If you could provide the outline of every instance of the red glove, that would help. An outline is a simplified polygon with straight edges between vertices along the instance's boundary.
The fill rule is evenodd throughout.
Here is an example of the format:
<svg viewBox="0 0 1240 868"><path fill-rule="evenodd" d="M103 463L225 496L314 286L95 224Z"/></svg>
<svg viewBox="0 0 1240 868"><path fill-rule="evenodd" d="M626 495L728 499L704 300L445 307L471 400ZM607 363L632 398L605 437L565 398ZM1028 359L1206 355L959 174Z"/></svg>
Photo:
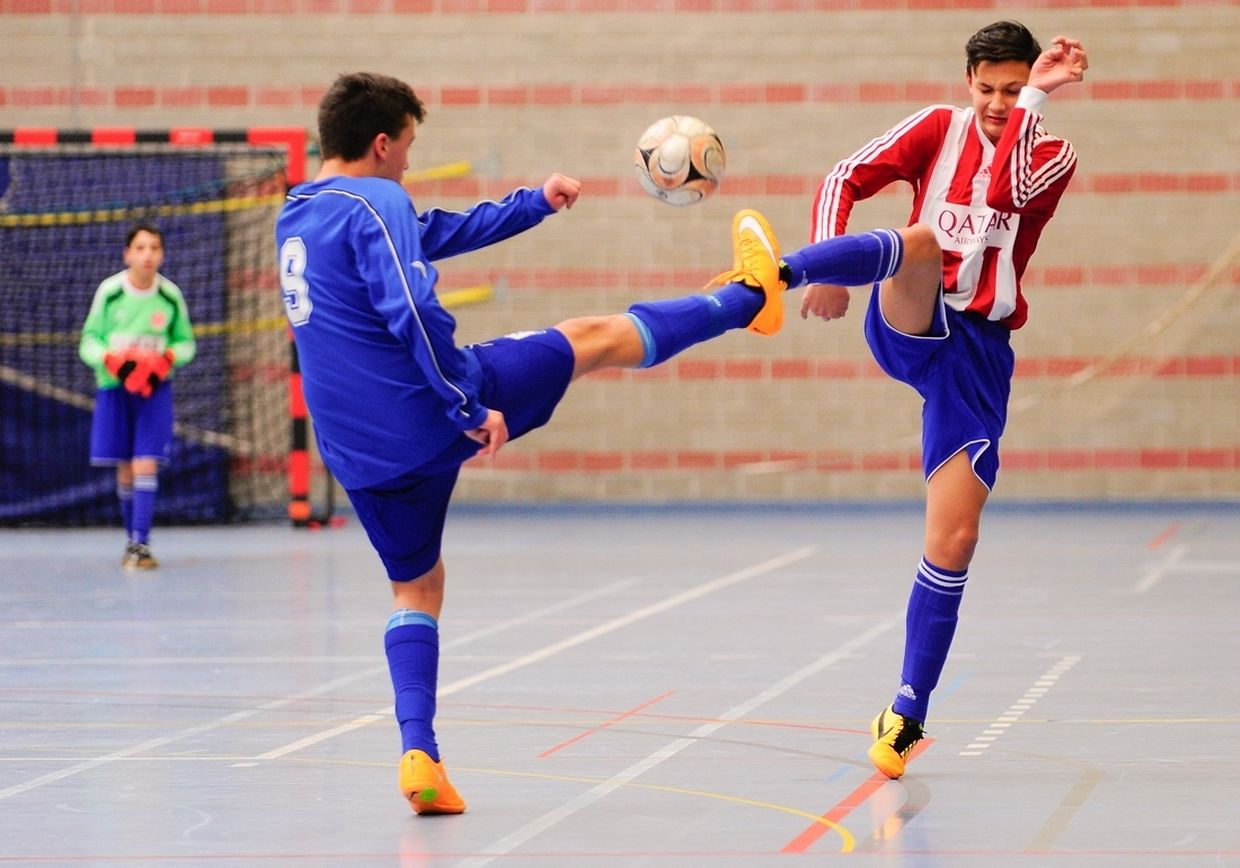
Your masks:
<svg viewBox="0 0 1240 868"><path fill-rule="evenodd" d="M123 381L123 385L129 392L139 395L144 398L149 398L153 391L154 386L150 383L151 373L148 353L135 358L134 366Z"/></svg>
<svg viewBox="0 0 1240 868"><path fill-rule="evenodd" d="M122 353L110 352L103 357L105 368L123 384L135 368L137 360L134 350L128 349Z"/></svg>
<svg viewBox="0 0 1240 868"><path fill-rule="evenodd" d="M169 349L162 354L147 352L138 355L137 363L125 380L126 389L145 398L149 398L172 370L174 355Z"/></svg>
<svg viewBox="0 0 1240 868"><path fill-rule="evenodd" d="M152 384L153 387L165 380L172 369L175 356L171 350L168 350L159 355L152 353L147 356L147 360L151 375L157 379Z"/></svg>

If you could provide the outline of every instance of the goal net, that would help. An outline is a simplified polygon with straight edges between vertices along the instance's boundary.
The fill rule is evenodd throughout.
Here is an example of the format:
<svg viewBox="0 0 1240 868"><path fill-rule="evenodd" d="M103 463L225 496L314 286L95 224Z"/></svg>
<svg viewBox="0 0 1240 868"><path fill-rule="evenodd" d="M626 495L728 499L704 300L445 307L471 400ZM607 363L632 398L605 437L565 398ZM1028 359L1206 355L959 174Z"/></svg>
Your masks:
<svg viewBox="0 0 1240 868"><path fill-rule="evenodd" d="M175 383L176 436L170 461L161 471L156 520L171 523L238 521L284 512L288 499L290 345L273 263L273 225L286 191L286 150L245 144L135 144L103 147L62 143L46 146L0 144L0 524L90 525L119 522L114 473L89 463L89 432L95 392L93 373L77 356L80 329L100 280L122 269L125 232L138 220L152 221L163 232L166 256L161 272L183 289L198 345L197 359L179 371Z"/></svg>

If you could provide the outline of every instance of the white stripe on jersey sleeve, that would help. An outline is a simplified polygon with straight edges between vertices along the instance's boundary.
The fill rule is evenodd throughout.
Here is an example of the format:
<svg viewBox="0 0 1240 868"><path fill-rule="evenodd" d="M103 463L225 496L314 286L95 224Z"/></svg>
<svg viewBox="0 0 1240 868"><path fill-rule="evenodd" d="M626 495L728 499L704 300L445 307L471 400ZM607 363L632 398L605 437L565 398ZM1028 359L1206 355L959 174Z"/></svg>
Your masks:
<svg viewBox="0 0 1240 868"><path fill-rule="evenodd" d="M852 155L839 163L826 177L817 204L818 230L814 242L833 237L840 204L840 190L847 178L857 166L870 161L877 155L888 149L905 134L941 106L929 106L904 120L890 130L869 142Z"/></svg>

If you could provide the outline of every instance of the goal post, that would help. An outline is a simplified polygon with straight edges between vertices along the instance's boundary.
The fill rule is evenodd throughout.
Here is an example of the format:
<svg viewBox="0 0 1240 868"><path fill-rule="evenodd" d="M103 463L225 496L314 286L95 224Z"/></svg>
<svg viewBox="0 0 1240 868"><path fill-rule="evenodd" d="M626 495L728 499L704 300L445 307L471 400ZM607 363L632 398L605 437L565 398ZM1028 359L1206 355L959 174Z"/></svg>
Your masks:
<svg viewBox="0 0 1240 868"><path fill-rule="evenodd" d="M89 129L26 128L0 131L0 524L92 525L119 521L112 475L88 464L89 426L95 391L93 372L76 357L80 329L99 281L123 268L121 257L127 227L140 220L154 221L165 235L166 261L161 271L184 291L199 348L198 356L174 380L177 426L172 458L161 475L157 521L174 523L236 521L285 513L297 524L310 524L326 517L312 506L312 482L322 484L324 506L330 511L332 480L312 462L296 368L274 264L273 227L288 187L305 179L307 135L299 128L218 129L185 127L154 131L109 127Z"/></svg>

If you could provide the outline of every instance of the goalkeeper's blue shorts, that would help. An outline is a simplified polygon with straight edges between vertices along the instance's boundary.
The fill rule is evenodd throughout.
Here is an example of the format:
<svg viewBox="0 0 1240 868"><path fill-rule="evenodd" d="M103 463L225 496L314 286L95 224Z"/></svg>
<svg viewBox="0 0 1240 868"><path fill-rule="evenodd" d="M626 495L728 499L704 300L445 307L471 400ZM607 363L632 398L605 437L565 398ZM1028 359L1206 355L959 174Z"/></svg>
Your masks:
<svg viewBox="0 0 1240 868"><path fill-rule="evenodd" d="M871 295L865 322L865 336L880 367L890 376L913 387L923 396L922 453L923 470L926 480L951 457L963 449L968 451L976 477L989 489L993 489L999 467L999 442L1005 428L1014 362L1008 327L973 314L959 312L945 305L941 292L928 336L907 335L896 330L882 316L877 287Z"/></svg>
<svg viewBox="0 0 1240 868"><path fill-rule="evenodd" d="M164 464L169 459L173 438L173 393L171 381L164 381L148 399L129 392L120 386L102 389L97 392L91 431L90 453L91 463L98 466L116 465L137 458L150 458Z"/></svg>
<svg viewBox="0 0 1240 868"><path fill-rule="evenodd" d="M445 451L420 467L380 484L347 491L358 518L385 567L390 581L408 581L427 573L439 559L446 512L461 465L476 453L481 445L463 435ZM470 379L476 384L480 404L503 413L511 441L547 423L570 383L575 360L571 345L561 332L551 329L533 332L522 332L466 347Z"/></svg>

